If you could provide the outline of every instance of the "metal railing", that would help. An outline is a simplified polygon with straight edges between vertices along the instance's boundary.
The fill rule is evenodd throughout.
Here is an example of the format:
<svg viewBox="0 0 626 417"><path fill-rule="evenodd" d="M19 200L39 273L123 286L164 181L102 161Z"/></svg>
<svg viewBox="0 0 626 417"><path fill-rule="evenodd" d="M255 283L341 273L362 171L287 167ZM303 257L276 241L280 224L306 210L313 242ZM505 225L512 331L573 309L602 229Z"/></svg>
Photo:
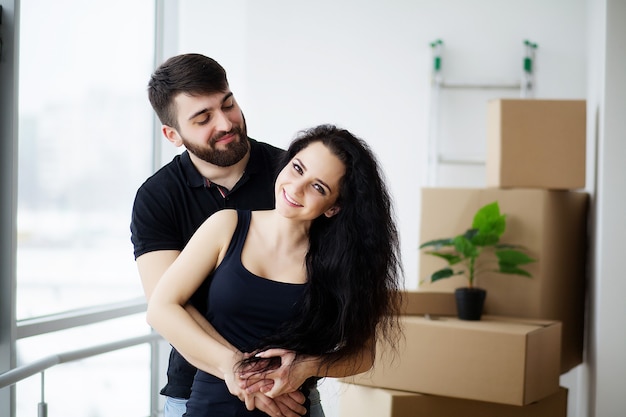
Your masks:
<svg viewBox="0 0 626 417"><path fill-rule="evenodd" d="M47 406L44 396L44 389L45 383L44 372L54 366L87 358L147 343L151 346L151 393L150 416L157 416L158 400L155 394L158 390L158 342L163 339L156 332L147 334L114 341L76 350L58 353L15 368L0 374L0 389L8 387L36 374L41 372L41 401L38 405L38 417L47 417ZM100 323L107 320L125 317L146 311L146 303L144 297L123 302L70 311L52 315L19 321L17 325L17 339L73 328L84 325Z"/></svg>
<svg viewBox="0 0 626 417"><path fill-rule="evenodd" d="M93 324L112 319L120 318L134 314L145 312L147 305L144 297L139 297L126 301L84 308L28 319L20 320L17 322L16 337L18 339L69 329L79 326Z"/></svg>

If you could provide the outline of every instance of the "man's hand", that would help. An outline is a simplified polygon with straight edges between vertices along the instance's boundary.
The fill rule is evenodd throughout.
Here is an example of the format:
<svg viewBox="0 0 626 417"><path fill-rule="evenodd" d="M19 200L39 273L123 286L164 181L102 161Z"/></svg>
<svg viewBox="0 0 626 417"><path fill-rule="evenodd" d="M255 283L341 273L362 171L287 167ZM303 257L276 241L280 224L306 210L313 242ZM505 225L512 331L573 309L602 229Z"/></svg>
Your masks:
<svg viewBox="0 0 626 417"><path fill-rule="evenodd" d="M271 349L258 353L256 356L260 358L280 358L280 366L267 371L261 371L253 365L247 368L240 370L238 376L241 381L240 388L245 389L248 393L261 392L271 398L275 398L284 394L298 390L309 376L314 376L311 366L315 366L315 361L305 359L296 361L296 355L293 351L282 349ZM274 383L267 383L271 379Z"/></svg>
<svg viewBox="0 0 626 417"><path fill-rule="evenodd" d="M306 399L303 393L299 391L295 391L290 393L284 394L273 399L259 392L254 394L256 408L268 414L272 417L300 417L305 414L307 410L303 405ZM276 412L276 406L279 410Z"/></svg>
<svg viewBox="0 0 626 417"><path fill-rule="evenodd" d="M244 389L240 388L242 382L235 373L229 373L225 375L225 382L231 394L239 398L246 405L246 409L251 411L256 408L264 412L272 417L299 417L306 414L306 409L303 405L306 399L300 391L296 391L280 395L275 398L271 398L258 390L254 392L249 392Z"/></svg>

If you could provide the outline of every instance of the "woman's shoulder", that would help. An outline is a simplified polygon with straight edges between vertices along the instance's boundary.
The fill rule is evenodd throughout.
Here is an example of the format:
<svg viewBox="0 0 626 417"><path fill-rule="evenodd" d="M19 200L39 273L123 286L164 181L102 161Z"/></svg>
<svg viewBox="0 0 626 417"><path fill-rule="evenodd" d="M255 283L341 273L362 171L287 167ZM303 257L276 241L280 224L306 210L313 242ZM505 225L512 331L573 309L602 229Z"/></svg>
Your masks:
<svg viewBox="0 0 626 417"><path fill-rule="evenodd" d="M229 221L236 221L238 216L237 211L236 209L222 209L212 214L209 218L209 219L213 219L213 221L219 222L224 221L228 222Z"/></svg>
<svg viewBox="0 0 626 417"><path fill-rule="evenodd" d="M215 241L222 237L229 240L237 225L238 221L238 217L237 210L233 209L224 209L214 213L208 217L196 233L196 234L200 233L204 237Z"/></svg>

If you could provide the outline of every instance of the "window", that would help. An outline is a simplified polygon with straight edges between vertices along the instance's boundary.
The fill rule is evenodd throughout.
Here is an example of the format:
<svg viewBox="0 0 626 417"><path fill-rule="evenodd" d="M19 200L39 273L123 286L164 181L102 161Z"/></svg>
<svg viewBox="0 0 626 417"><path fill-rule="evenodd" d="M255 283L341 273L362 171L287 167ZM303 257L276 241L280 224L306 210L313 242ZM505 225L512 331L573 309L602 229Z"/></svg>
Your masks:
<svg viewBox="0 0 626 417"><path fill-rule="evenodd" d="M100 0L96 1L68 0L60 1L30 0L21 3L19 73L18 245L17 254L17 318L22 319L141 296L141 287L133 257L129 234L130 213L135 191L151 171L152 111L147 99L146 87L154 62L154 1Z"/></svg>
<svg viewBox="0 0 626 417"><path fill-rule="evenodd" d="M80 308L143 297L132 249L129 227L132 204L136 190L152 171L153 151L153 113L147 98L146 86L154 66L155 44L155 0L64 0L60 1L30 0L19 3L19 138L17 224L17 279L16 316L18 321ZM45 399L54 415L112 417L122 415L148 415L150 406L150 350L147 344L58 366L45 372ZM17 366L50 355L149 332L142 313L123 318L17 340ZM16 384L16 415L34 415L42 392L40 376L34 376Z"/></svg>

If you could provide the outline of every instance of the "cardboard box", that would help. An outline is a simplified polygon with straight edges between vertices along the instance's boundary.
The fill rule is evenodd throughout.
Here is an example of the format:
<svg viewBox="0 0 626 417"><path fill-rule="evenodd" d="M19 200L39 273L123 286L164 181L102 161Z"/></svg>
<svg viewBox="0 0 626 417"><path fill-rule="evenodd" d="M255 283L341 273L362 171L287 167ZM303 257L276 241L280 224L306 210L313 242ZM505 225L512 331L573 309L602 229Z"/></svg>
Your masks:
<svg viewBox="0 0 626 417"><path fill-rule="evenodd" d="M420 243L439 238L449 237L462 233L471 225L474 214L481 206L495 201L499 202L501 212L507 215L507 228L500 242L523 245L537 262L525 266L533 278L487 272L478 278L476 285L487 290L484 314L555 320L561 321L563 325L562 356L561 372L565 373L583 362L586 272L588 197L586 193L571 191L553 191L537 189L478 189L424 188L422 192L422 211L420 235ZM445 261L420 251L419 258L420 291L453 291L456 287L467 286L465 277L459 276L431 283L427 282L429 275L447 265Z"/></svg>
<svg viewBox="0 0 626 417"><path fill-rule="evenodd" d="M488 187L504 188L515 187L571 190L585 187L586 141L586 100L499 99L488 102L486 175Z"/></svg>
<svg viewBox="0 0 626 417"><path fill-rule="evenodd" d="M342 382L426 394L512 405L526 405L550 396L559 390L559 377L561 324L555 321L521 320L486 315L481 321L464 321L450 317L434 320L416 316L400 316L399 320L403 327L404 337L398 347L398 356L394 357L389 347L382 345L377 347L377 355L373 369L365 373L342 379Z"/></svg>
<svg viewBox="0 0 626 417"><path fill-rule="evenodd" d="M456 416L469 417L567 417L567 400L568 390L562 387L554 394L537 402L524 406L517 406L459 399L377 388L348 384L341 384L340 390L341 394L339 408L341 417L452 417Z"/></svg>
<svg viewBox="0 0 626 417"><path fill-rule="evenodd" d="M454 294L448 291L440 292L410 291L401 291L402 303L401 315L416 315L439 316L456 316L456 304Z"/></svg>

